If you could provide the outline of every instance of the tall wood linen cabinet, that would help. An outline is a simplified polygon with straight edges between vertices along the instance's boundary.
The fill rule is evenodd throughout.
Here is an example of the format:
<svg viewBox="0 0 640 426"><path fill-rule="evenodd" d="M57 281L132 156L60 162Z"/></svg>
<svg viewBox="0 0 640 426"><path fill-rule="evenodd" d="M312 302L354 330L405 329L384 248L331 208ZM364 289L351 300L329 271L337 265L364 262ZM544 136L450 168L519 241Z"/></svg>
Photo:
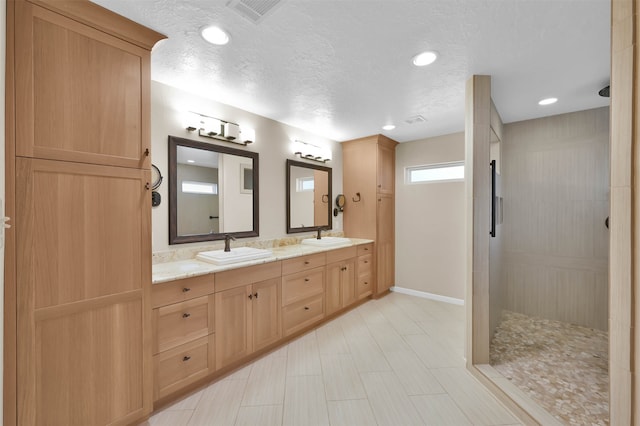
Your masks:
<svg viewBox="0 0 640 426"><path fill-rule="evenodd" d="M8 0L7 7L6 147L7 213L13 226L7 233L5 287L5 425L109 425L128 424L143 418L152 411L151 317L150 298L151 283L150 164L150 50L163 36L85 0Z"/></svg>
<svg viewBox="0 0 640 426"><path fill-rule="evenodd" d="M375 239L375 257L376 287L373 295L384 294L394 284L395 276L395 148L398 143L382 135L375 135L342 143L343 159L343 185L346 201L344 212L344 232L348 237Z"/></svg>

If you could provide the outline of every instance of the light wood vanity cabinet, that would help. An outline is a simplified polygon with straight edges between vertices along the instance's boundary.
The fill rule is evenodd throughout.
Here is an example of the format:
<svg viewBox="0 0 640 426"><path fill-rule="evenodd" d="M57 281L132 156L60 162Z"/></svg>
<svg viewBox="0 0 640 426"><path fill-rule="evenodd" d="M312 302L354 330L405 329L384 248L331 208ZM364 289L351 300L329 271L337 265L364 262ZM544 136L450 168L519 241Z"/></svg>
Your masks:
<svg viewBox="0 0 640 426"><path fill-rule="evenodd" d="M356 295L359 300L372 294L373 290L373 244L365 244L367 245L358 246L358 255L356 271Z"/></svg>
<svg viewBox="0 0 640 426"><path fill-rule="evenodd" d="M325 315L324 303L325 291L325 265L326 261L325 252L286 260L282 262L283 277L282 282L282 302L283 332L286 337L291 334L321 320Z"/></svg>
<svg viewBox="0 0 640 426"><path fill-rule="evenodd" d="M153 308L152 320L153 324L154 381L154 400L162 398L214 372L215 368L214 315L214 275L206 275L153 285L151 301Z"/></svg>
<svg viewBox="0 0 640 426"><path fill-rule="evenodd" d="M372 294L379 295L384 293L394 284L395 276L395 216L395 148L398 143L382 135L376 135L342 143L343 157L343 188L348 201L344 211L344 233L352 237L375 240L375 253L372 279L376 283Z"/></svg>
<svg viewBox="0 0 640 426"><path fill-rule="evenodd" d="M135 423L152 411L153 379L150 292L151 288L151 198L146 186L150 179L150 50L163 36L86 0L68 1L41 0L37 1L16 0L7 2L6 157L7 171L7 215L15 219L15 226L7 233L5 291L8 310L6 332L4 423L28 426L43 424L117 425Z"/></svg>
<svg viewBox="0 0 640 426"><path fill-rule="evenodd" d="M330 251L327 254L327 300L326 305L327 315L351 304L357 300L355 286L355 276L357 248L354 246Z"/></svg>
<svg viewBox="0 0 640 426"><path fill-rule="evenodd" d="M218 290L227 289L215 293L216 353L216 368L220 369L244 358L252 353L278 341L282 337L281 324L281 262L270 263L216 273L216 286Z"/></svg>

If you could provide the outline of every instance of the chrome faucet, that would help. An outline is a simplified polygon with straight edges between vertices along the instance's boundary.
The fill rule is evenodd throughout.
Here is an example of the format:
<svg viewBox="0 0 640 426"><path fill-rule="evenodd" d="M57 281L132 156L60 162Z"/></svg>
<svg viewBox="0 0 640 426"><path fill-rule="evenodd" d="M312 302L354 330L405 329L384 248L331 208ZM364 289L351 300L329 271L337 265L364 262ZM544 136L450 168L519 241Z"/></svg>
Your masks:
<svg viewBox="0 0 640 426"><path fill-rule="evenodd" d="M229 234L226 234L224 235L225 239L225 243L224 252L230 252L231 250L230 245L230 241L233 240L235 241L237 239Z"/></svg>

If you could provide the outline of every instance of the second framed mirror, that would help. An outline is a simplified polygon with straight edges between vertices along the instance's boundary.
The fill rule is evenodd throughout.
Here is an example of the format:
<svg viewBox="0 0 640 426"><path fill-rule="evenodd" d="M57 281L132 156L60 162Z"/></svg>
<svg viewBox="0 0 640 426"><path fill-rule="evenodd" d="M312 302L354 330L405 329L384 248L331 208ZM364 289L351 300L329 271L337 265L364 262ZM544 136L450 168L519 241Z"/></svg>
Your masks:
<svg viewBox="0 0 640 426"><path fill-rule="evenodd" d="M328 167L291 160L287 160L286 167L286 208L287 216L286 221L287 233L292 233L313 231L319 228L328 229L332 228L332 217L331 213L332 203L332 169Z"/></svg>

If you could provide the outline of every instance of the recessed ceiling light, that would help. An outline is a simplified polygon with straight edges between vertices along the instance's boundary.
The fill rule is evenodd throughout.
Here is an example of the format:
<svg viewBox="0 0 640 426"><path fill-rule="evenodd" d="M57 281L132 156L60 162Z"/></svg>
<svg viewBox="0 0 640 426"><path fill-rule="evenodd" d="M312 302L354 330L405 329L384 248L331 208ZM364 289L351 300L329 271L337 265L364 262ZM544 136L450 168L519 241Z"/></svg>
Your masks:
<svg viewBox="0 0 640 426"><path fill-rule="evenodd" d="M413 57L413 64L417 66L425 66L431 64L436 61L436 60L438 56L436 52L432 51L427 51L419 54Z"/></svg>
<svg viewBox="0 0 640 426"><path fill-rule="evenodd" d="M214 26L210 26L202 29L201 32L202 37L208 42L217 45L224 45L228 43L230 38L228 34L223 30L218 27Z"/></svg>
<svg viewBox="0 0 640 426"><path fill-rule="evenodd" d="M392 124L387 124L389 125L385 125L381 128L384 130L389 131L395 129L396 126Z"/></svg>
<svg viewBox="0 0 640 426"><path fill-rule="evenodd" d="M547 98L539 101L538 104L544 106L546 105L550 105L555 103L559 100L557 98L553 98L553 97L551 98Z"/></svg>

